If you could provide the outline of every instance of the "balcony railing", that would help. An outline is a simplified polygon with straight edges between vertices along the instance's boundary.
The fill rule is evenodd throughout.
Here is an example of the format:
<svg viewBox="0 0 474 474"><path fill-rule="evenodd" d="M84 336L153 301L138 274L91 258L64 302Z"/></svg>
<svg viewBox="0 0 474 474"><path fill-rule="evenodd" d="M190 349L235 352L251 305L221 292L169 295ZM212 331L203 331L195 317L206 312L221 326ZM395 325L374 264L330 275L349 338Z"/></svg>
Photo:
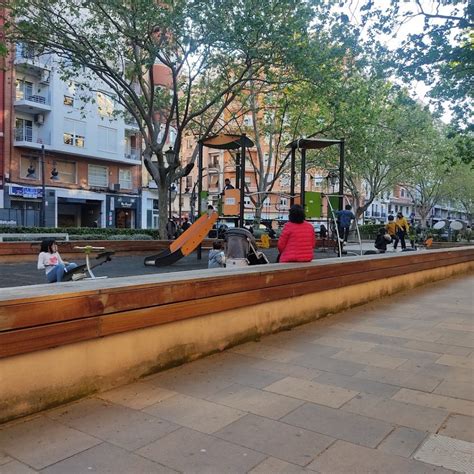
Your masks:
<svg viewBox="0 0 474 474"><path fill-rule="evenodd" d="M15 142L25 142L37 145L51 145L50 134L41 134L33 127L24 127L20 128L14 129L14 138Z"/></svg>
<svg viewBox="0 0 474 474"><path fill-rule="evenodd" d="M128 151L125 152L124 157L127 159L136 160L140 160L141 156L140 151L138 148L129 148Z"/></svg>
<svg viewBox="0 0 474 474"><path fill-rule="evenodd" d="M23 100L36 103L39 104L46 105L50 105L50 102L49 97L45 97L37 94L25 94L25 93L21 91L17 91L16 96L16 100Z"/></svg>

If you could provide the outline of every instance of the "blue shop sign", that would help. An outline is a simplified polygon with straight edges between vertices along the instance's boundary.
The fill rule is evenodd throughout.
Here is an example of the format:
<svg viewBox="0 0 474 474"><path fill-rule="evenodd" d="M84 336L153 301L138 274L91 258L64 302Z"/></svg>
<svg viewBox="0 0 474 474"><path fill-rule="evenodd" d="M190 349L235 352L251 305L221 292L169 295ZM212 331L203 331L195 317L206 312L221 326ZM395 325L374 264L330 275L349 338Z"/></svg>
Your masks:
<svg viewBox="0 0 474 474"><path fill-rule="evenodd" d="M29 198L33 199L42 198L42 188L28 187L14 185L10 187L9 194L13 196L19 196L25 198Z"/></svg>

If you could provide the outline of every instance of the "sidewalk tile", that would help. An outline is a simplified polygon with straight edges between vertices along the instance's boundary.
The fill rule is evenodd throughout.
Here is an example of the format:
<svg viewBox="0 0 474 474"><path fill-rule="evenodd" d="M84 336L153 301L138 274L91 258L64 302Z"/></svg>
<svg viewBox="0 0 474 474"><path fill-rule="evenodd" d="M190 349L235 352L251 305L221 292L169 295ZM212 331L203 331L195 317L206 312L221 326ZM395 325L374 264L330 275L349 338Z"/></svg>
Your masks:
<svg viewBox="0 0 474 474"><path fill-rule="evenodd" d="M431 434L417 451L414 455L414 459L468 474L474 474L474 444L464 441L454 439L441 435Z"/></svg>
<svg viewBox="0 0 474 474"><path fill-rule="evenodd" d="M173 396L178 393L157 386L150 382L138 382L132 384L126 385L97 395L98 398L133 409L139 410Z"/></svg>
<svg viewBox="0 0 474 474"><path fill-rule="evenodd" d="M396 357L392 357L372 352L344 351L342 351L330 357L335 359L344 360L382 368L395 369L408 360L406 359Z"/></svg>
<svg viewBox="0 0 474 474"><path fill-rule="evenodd" d="M264 340L261 342L250 342L246 344L236 346L228 350L234 353L241 354L253 357L285 363L291 362L292 360L301 355L300 353L270 345L265 345Z"/></svg>
<svg viewBox="0 0 474 474"><path fill-rule="evenodd" d="M436 432L448 415L448 411L419 406L390 399L379 398L371 395L361 394L356 397L344 405L342 409L365 416L380 419L385 421L403 426L417 429L421 431L425 431Z"/></svg>
<svg viewBox="0 0 474 474"><path fill-rule="evenodd" d="M130 409L119 405L115 405L98 399L88 399L66 406L48 413L48 416L76 429L129 450L134 450L175 430L178 426L140 411Z"/></svg>
<svg viewBox="0 0 474 474"><path fill-rule="evenodd" d="M6 464L1 466L0 474L31 474L39 472L37 471L32 469L28 466L27 465L15 460L12 460Z"/></svg>
<svg viewBox="0 0 474 474"><path fill-rule="evenodd" d="M297 465L288 463L272 457L269 457L249 472L249 474L299 474L308 473L312 472L314 474L314 471L309 471Z"/></svg>
<svg viewBox="0 0 474 474"><path fill-rule="evenodd" d="M314 369L292 364L285 364L277 362L265 360L253 359L256 361L252 363L252 367L262 370L266 370L284 376L290 376L307 380L311 380L323 373L319 370Z"/></svg>
<svg viewBox="0 0 474 474"><path fill-rule="evenodd" d="M18 423L0 427L0 445L3 451L10 456L36 469L41 469L51 464L55 463L100 443L100 440L42 416Z"/></svg>
<svg viewBox="0 0 474 474"><path fill-rule="evenodd" d="M371 349L377 345L376 343L366 342L347 339L336 337L324 336L314 340L313 343L344 349L348 350L367 351Z"/></svg>
<svg viewBox="0 0 474 474"><path fill-rule="evenodd" d="M43 470L41 474L77 474L81 473L85 474L93 472L100 473L111 473L156 474L177 474L177 471L156 463L113 445L107 443L103 443L99 445L68 458Z"/></svg>
<svg viewBox="0 0 474 474"><path fill-rule="evenodd" d="M248 415L214 434L225 440L256 450L285 461L302 466L306 466L321 452L329 446L334 440L329 437L310 431L294 427L287 424L252 415Z"/></svg>
<svg viewBox="0 0 474 474"><path fill-rule="evenodd" d="M417 461L389 454L376 450L352 444L342 441L338 441L307 467L323 473L340 474L356 473L411 474L447 474L452 472L445 469L436 467Z"/></svg>
<svg viewBox="0 0 474 474"><path fill-rule="evenodd" d="M308 403L294 411L280 420L286 423L320 433L335 438L370 447L374 447L388 435L393 429L393 425L386 422L351 413L346 411L335 409Z"/></svg>
<svg viewBox="0 0 474 474"><path fill-rule="evenodd" d="M324 371L342 374L351 376L363 369L365 365L358 363L348 361L344 361L322 356L313 356L305 354L291 361L293 364Z"/></svg>
<svg viewBox="0 0 474 474"><path fill-rule="evenodd" d="M247 472L266 458L264 454L225 441L214 437L185 428L181 428L156 442L150 444L137 451L139 455L172 468L182 473L238 474Z"/></svg>
<svg viewBox="0 0 474 474"><path fill-rule="evenodd" d="M442 395L474 401L474 378L473 382L469 383L457 382L450 380L445 380L432 392Z"/></svg>
<svg viewBox="0 0 474 474"><path fill-rule="evenodd" d="M425 407L447 410L448 411L469 416L474 416L474 402L450 397L413 390L403 388L392 397L392 399Z"/></svg>
<svg viewBox="0 0 474 474"><path fill-rule="evenodd" d="M464 357L448 355L442 355L436 362L436 364L469 369L474 369L474 360L469 357ZM474 335L473 338L474 340Z"/></svg>
<svg viewBox="0 0 474 474"><path fill-rule="evenodd" d="M395 394L399 389L399 387L392 385L369 380L364 380L359 378L346 376L327 372L324 372L313 380L316 382L336 386L360 392L372 394L377 396L389 398Z"/></svg>
<svg viewBox="0 0 474 474"><path fill-rule="evenodd" d="M304 380L288 377L265 387L266 391L272 392L311 402L329 406L337 409L360 392L337 387L332 385L326 385L311 381Z"/></svg>
<svg viewBox="0 0 474 474"><path fill-rule="evenodd" d="M287 414L305 402L299 400L257 389L236 384L210 397L209 400L219 403L219 404L246 411L258 415L274 419L278 419Z"/></svg>
<svg viewBox="0 0 474 474"><path fill-rule="evenodd" d="M474 443L474 418L469 416L462 415L456 414L451 414L447 420L443 424L438 432L438 433L449 437L458 439Z"/></svg>
<svg viewBox="0 0 474 474"><path fill-rule="evenodd" d="M222 428L246 414L242 411L231 408L207 401L184 395L178 395L146 408L142 411L177 424L183 426L205 433L209 434Z"/></svg>
<svg viewBox="0 0 474 474"><path fill-rule="evenodd" d="M7 455L1 451L0 452L0 466L1 466L13 460L12 459L12 458Z"/></svg>
<svg viewBox="0 0 474 474"><path fill-rule="evenodd" d="M426 432L420 431L410 428L401 427L394 430L377 448L382 451L399 456L409 458L425 438L427 434Z"/></svg>
<svg viewBox="0 0 474 474"><path fill-rule="evenodd" d="M431 343L432 342L410 341L402 345L405 347L412 349L429 352L436 353L452 355L461 356L465 356L469 355L472 351L472 349L453 345L441 344L437 342Z"/></svg>

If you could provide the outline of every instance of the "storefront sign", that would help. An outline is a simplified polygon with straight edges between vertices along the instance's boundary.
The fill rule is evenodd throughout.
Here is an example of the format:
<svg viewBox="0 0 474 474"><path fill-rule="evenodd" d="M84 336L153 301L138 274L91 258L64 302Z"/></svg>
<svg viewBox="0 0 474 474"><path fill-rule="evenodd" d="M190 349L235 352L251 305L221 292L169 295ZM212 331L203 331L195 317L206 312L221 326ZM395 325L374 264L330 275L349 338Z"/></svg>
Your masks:
<svg viewBox="0 0 474 474"><path fill-rule="evenodd" d="M28 198L35 199L42 198L43 194L41 188L28 187L22 186L14 185L9 187L9 194L12 196L19 196L24 198Z"/></svg>

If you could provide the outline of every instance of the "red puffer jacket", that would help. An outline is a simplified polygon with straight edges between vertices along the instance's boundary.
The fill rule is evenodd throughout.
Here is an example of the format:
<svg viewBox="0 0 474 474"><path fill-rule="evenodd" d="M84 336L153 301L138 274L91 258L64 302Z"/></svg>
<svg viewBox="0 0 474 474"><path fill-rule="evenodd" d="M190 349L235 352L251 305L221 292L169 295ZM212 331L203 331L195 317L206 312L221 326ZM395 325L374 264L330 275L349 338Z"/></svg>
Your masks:
<svg viewBox="0 0 474 474"><path fill-rule="evenodd" d="M280 257L279 261L282 263L287 262L310 262L313 258L313 251L315 244L315 233L313 227L306 221L300 224L289 222L285 224L281 235L278 241L278 249L280 253Z"/></svg>

